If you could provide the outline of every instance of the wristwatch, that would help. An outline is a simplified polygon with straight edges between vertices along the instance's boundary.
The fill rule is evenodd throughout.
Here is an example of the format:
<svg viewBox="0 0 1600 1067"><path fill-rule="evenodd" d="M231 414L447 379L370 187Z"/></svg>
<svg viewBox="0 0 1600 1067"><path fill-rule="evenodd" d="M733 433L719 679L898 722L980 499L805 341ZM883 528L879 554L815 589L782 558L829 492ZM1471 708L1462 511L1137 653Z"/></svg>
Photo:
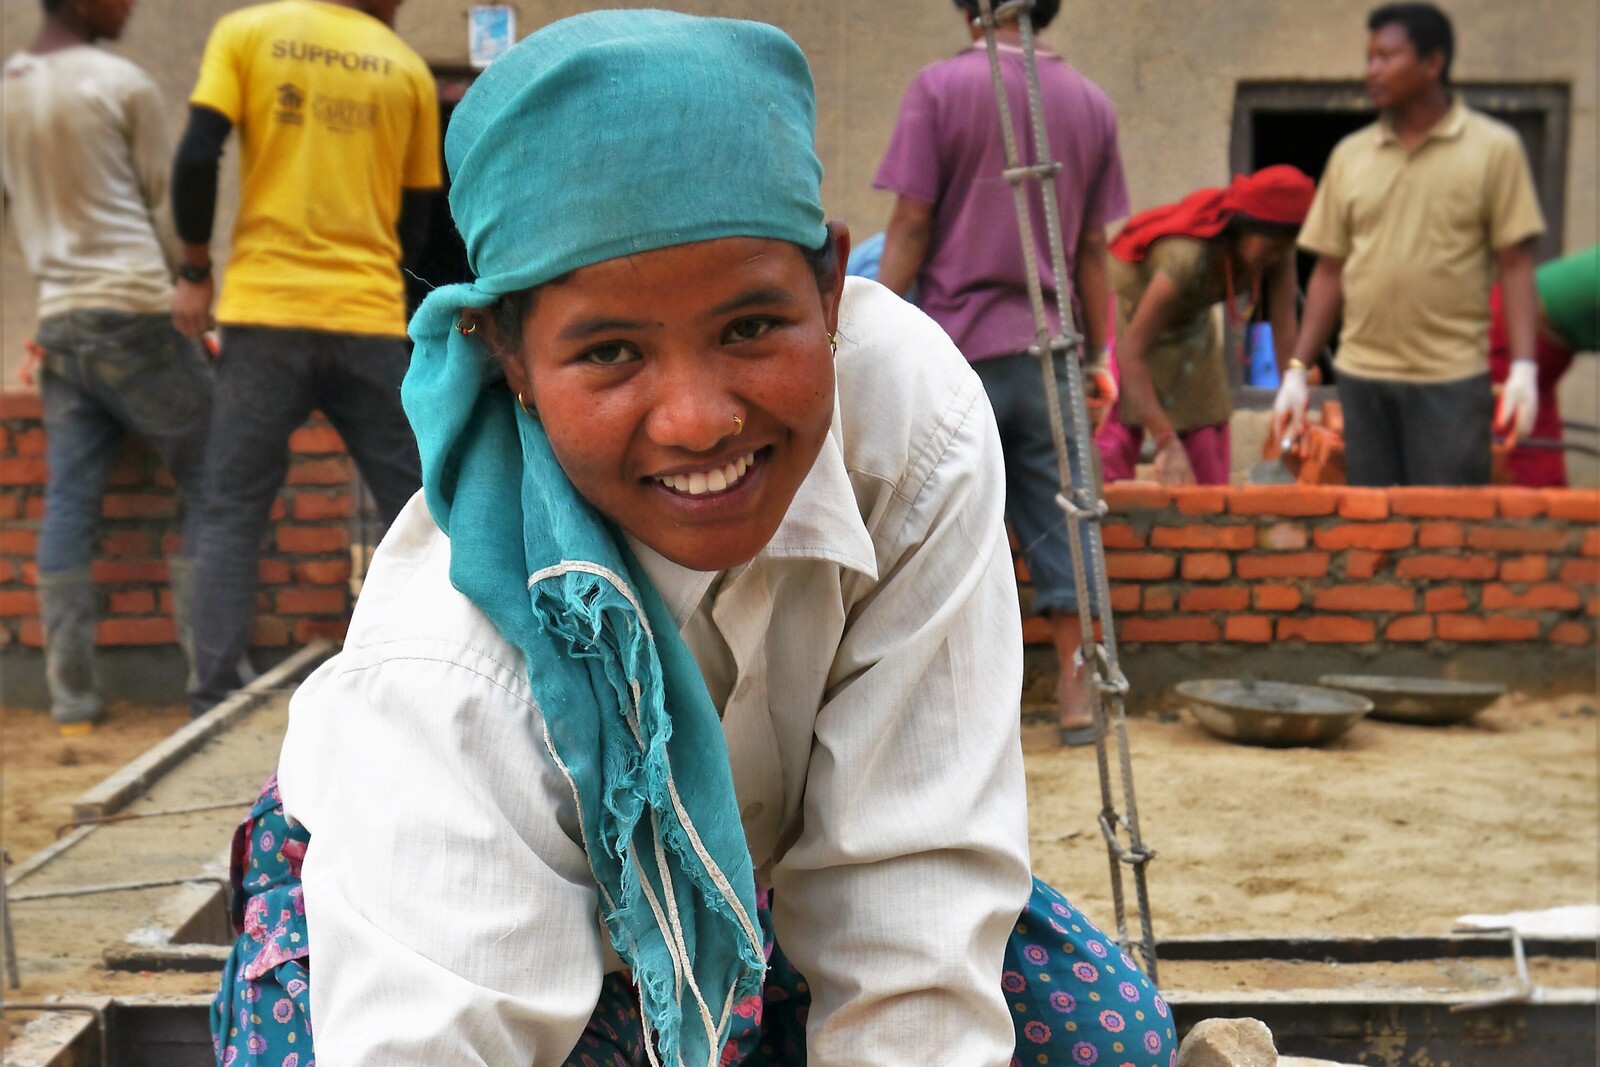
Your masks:
<svg viewBox="0 0 1600 1067"><path fill-rule="evenodd" d="M176 272L178 278L186 282L195 283L203 282L211 276L212 268L210 262L203 265L185 261L178 264Z"/></svg>

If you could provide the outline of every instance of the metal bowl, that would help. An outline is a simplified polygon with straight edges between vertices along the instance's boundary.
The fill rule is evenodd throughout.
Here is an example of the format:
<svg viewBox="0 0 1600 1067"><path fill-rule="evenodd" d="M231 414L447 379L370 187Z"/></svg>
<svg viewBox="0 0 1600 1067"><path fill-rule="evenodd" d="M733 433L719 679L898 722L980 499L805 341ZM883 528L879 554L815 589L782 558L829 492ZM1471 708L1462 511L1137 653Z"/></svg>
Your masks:
<svg viewBox="0 0 1600 1067"><path fill-rule="evenodd" d="M1175 690L1188 700L1196 718L1208 731L1230 741L1275 747L1320 745L1342 734L1372 710L1374 704L1365 697L1337 689L1246 679L1205 679L1180 682Z"/></svg>
<svg viewBox="0 0 1600 1067"><path fill-rule="evenodd" d="M1506 693L1506 686L1496 683L1471 682L1429 678L1331 674L1319 677L1320 685L1361 695L1373 702L1372 718L1418 724L1438 725L1465 722Z"/></svg>

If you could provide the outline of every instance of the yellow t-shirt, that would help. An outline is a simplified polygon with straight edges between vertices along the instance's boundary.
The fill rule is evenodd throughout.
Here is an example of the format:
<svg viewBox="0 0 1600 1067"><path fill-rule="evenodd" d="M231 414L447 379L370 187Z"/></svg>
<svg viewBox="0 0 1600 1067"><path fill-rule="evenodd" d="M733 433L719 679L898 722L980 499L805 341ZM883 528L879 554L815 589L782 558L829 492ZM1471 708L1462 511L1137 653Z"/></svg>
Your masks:
<svg viewBox="0 0 1600 1067"><path fill-rule="evenodd" d="M1467 108L1457 100L1440 124L1409 153L1382 122L1349 134L1333 151L1298 241L1311 253L1343 259L1344 318L1336 367L1357 377L1417 382L1444 382L1486 373L1490 286L1494 252L1543 233L1544 224L1521 143L1512 128Z"/></svg>
<svg viewBox="0 0 1600 1067"><path fill-rule="evenodd" d="M402 188L431 188L441 184L437 91L427 65L390 29L371 15L320 0L280 0L234 12L218 21L210 37L190 104L214 109L234 123L242 141L241 196L216 318L223 323L305 328L358 334L404 335L405 307L397 226Z"/></svg>

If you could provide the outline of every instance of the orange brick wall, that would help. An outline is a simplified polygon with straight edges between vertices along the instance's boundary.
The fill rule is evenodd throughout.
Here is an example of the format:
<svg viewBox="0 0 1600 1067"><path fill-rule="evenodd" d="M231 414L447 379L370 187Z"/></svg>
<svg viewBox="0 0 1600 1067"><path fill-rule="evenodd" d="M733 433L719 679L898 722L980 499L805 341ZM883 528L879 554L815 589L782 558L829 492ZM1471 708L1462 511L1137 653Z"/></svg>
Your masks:
<svg viewBox="0 0 1600 1067"><path fill-rule="evenodd" d="M1142 644L1263 645L1272 642L1376 646L1384 643L1447 648L1483 641L1575 646L1593 645L1600 606L1600 493L1590 490L1299 487L1207 487L1167 490L1150 484L1120 483L1107 486L1106 563L1120 640L1132 650ZM1048 644L1050 630L1041 617L1024 623L1029 643ZM1019 579L1027 581L1026 564L1017 559Z"/></svg>
<svg viewBox="0 0 1600 1067"><path fill-rule="evenodd" d="M259 648L289 648L319 636L342 637L351 605L351 466L336 432L316 415L291 438L292 460L287 482L274 505L272 525L262 544L257 620L251 644ZM130 438L108 477L93 573L102 590L98 641L103 646L167 645L175 642L165 556L178 552L180 502L172 482L154 453ZM44 505L45 443L36 395L0 393L0 643L41 647L33 557Z"/></svg>

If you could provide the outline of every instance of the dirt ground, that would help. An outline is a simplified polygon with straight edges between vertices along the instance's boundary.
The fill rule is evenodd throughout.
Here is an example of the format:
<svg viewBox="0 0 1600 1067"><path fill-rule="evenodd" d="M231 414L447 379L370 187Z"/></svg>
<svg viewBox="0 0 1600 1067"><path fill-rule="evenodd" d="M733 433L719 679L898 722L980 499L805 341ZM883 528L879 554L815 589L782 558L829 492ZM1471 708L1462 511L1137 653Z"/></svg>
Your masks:
<svg viewBox="0 0 1600 1067"><path fill-rule="evenodd" d="M1366 720L1325 748L1273 750L1232 744L1208 735L1186 712L1130 721L1130 742L1142 836L1159 854L1149 867L1150 904L1157 938L1248 933L1261 936L1447 934L1457 916L1593 903L1600 899L1600 756L1594 695L1535 700L1509 694L1465 726L1427 727ZM1101 804L1093 749L1057 750L1049 727L1025 729L1034 867L1102 924L1113 924L1107 854L1095 820Z"/></svg>

